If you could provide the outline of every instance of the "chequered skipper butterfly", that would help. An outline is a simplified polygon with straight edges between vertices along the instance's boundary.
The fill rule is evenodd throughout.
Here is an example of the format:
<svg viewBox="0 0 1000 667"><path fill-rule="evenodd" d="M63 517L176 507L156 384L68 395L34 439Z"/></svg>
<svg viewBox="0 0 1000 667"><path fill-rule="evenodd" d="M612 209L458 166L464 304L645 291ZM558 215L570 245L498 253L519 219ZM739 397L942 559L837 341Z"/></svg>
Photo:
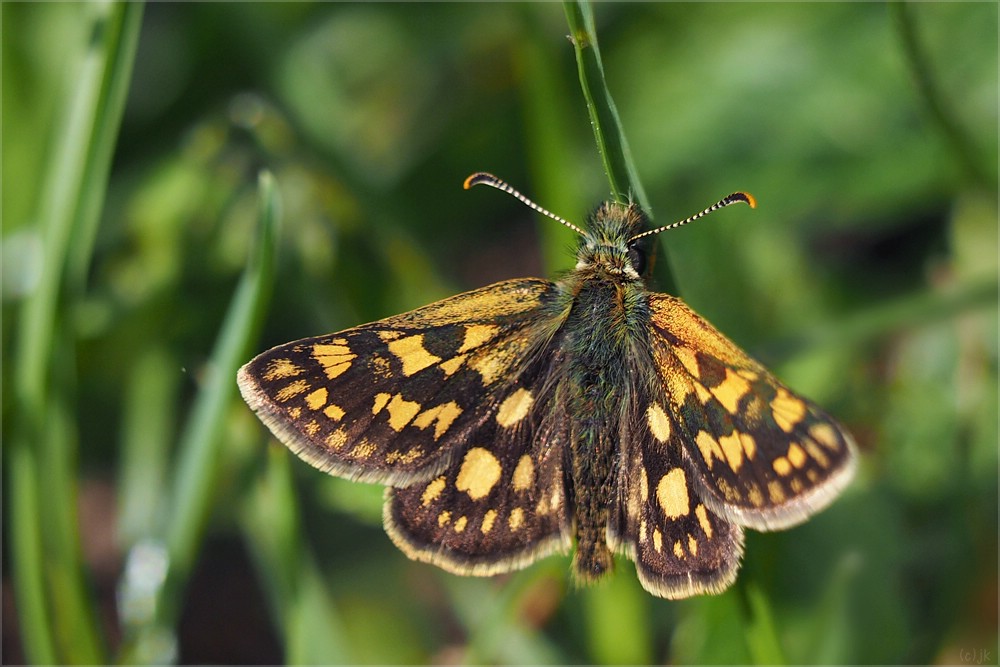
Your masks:
<svg viewBox="0 0 1000 667"><path fill-rule="evenodd" d="M643 233L646 220L637 205L606 203L593 215L586 230L542 209L495 176L471 175L465 185L487 184L505 191L581 234L576 268L558 282L530 279L508 280L344 332L283 344L259 355L239 371L238 382L245 400L277 437L308 463L333 475L387 485L383 522L390 538L409 556L459 574L490 575L524 567L538 558L576 546L572 569L581 581L594 581L612 569L614 551L634 559L642 586L654 595L671 598L723 591L734 580L742 552L743 529L774 530L794 526L829 504L852 477L856 456L850 435L814 404L794 393L677 298L646 291L643 247L650 235L689 222L737 201L755 205L751 196L737 192L689 219Z"/></svg>

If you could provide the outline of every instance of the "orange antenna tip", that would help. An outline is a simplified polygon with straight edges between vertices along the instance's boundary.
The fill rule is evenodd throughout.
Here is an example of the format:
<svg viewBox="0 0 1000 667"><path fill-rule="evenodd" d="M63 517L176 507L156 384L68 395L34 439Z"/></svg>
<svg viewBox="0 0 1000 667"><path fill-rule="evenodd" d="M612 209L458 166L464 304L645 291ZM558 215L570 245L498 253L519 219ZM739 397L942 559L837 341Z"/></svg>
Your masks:
<svg viewBox="0 0 1000 667"><path fill-rule="evenodd" d="M628 240L632 242L644 237L653 235L682 226L699 219L715 211L739 202L746 203L752 208L756 208L756 200L753 196L745 192L739 191L731 194L721 200L715 204L698 213L683 220L638 234Z"/></svg>
<svg viewBox="0 0 1000 667"><path fill-rule="evenodd" d="M478 172L471 175L465 180L463 185L464 189L469 189L473 186L482 184L491 186L513 196L530 208L560 223L578 233L585 236L585 232L574 224L538 205L525 196L501 179L491 174L484 172Z"/></svg>
<svg viewBox="0 0 1000 667"><path fill-rule="evenodd" d="M490 174L483 172L477 172L466 178L463 184L463 188L467 190L472 188L473 186L484 183L494 185L498 179Z"/></svg>

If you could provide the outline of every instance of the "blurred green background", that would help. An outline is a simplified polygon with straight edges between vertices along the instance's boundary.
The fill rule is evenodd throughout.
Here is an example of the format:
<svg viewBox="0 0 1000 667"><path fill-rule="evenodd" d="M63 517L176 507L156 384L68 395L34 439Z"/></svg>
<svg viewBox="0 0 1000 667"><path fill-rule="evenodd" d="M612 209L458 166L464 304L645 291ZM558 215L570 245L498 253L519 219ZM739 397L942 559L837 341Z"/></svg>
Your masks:
<svg viewBox="0 0 1000 667"><path fill-rule="evenodd" d="M997 661L998 419L997 4L599 4L594 9L606 74L657 223L683 218L738 188L754 193L760 207L732 209L662 237L681 295L719 328L844 422L857 438L863 458L856 481L832 507L801 527L778 534L749 533L740 580L725 594L670 603L644 594L626 560L608 583L579 591L568 581L568 558L552 557L520 573L486 580L460 578L406 559L381 531L381 489L323 476L276 445L235 393L234 367L271 345L356 325L500 279L553 274L572 266L571 237L500 192L460 189L467 174L489 169L548 208L579 223L608 194L560 4L3 4L3 662L608 663L961 663Z"/></svg>

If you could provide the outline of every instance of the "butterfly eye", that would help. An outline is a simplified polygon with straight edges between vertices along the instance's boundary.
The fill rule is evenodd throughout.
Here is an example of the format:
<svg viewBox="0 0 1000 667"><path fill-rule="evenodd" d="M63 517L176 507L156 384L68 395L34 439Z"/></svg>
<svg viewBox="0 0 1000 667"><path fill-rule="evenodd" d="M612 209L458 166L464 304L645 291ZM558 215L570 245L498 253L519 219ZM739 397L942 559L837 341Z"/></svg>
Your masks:
<svg viewBox="0 0 1000 667"><path fill-rule="evenodd" d="M636 273L641 275L644 273L646 266L646 253L640 248L634 245L629 247L628 252L628 257L631 264Z"/></svg>

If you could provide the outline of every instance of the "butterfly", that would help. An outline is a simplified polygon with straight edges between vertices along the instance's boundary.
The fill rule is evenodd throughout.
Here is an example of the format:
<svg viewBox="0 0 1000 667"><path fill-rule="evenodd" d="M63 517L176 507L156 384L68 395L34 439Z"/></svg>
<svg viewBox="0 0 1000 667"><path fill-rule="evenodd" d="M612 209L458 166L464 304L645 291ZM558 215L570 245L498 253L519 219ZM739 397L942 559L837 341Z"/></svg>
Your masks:
<svg viewBox="0 0 1000 667"><path fill-rule="evenodd" d="M828 505L851 480L858 456L850 435L819 407L791 390L676 297L647 290L645 244L654 235L735 203L756 204L752 196L738 191L691 218L646 232L647 219L636 204L604 203L584 229L544 209L495 176L479 172L466 179L465 188L483 184L499 188L580 235L576 267L557 282L533 278L507 280L343 332L290 342L262 353L239 370L238 383L244 399L276 437L306 462L334 476L385 485L384 526L391 540L408 556L463 575L492 575L521 568L546 555L573 551L572 570L579 582L593 582L613 570L615 552L634 561L641 585L652 594L670 599L723 591L735 580L743 548L744 528L766 531L793 527Z"/></svg>

